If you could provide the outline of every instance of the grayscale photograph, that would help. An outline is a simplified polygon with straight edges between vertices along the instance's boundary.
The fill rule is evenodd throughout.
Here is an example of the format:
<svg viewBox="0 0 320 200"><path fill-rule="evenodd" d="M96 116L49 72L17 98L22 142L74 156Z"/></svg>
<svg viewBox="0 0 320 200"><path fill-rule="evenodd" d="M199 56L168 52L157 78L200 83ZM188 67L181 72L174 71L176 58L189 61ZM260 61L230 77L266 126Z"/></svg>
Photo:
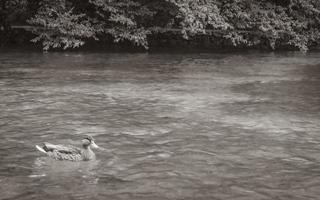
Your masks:
<svg viewBox="0 0 320 200"><path fill-rule="evenodd" d="M320 199L320 0L0 0L0 200L316 200Z"/></svg>

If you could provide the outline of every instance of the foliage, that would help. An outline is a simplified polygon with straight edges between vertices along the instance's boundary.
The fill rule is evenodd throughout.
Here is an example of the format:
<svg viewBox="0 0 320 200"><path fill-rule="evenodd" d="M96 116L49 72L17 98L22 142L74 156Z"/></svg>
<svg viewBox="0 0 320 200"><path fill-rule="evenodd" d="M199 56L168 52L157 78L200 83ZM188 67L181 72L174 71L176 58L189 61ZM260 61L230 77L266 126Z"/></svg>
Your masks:
<svg viewBox="0 0 320 200"><path fill-rule="evenodd" d="M83 38L95 38L95 30L92 26L90 22L86 17L86 14L74 14L73 9L67 8L63 1L62 2L54 3L48 1L43 4L36 15L28 21L28 22L36 27L32 30L38 36L31 41L36 42L42 41L44 51L50 48L58 48L62 47L63 49L72 48L78 47L84 44Z"/></svg>
<svg viewBox="0 0 320 200"><path fill-rule="evenodd" d="M95 6L95 21L99 22L98 26L99 26L98 32L101 33L109 34L114 37L114 41L117 42L127 40L135 44L136 45L140 45L146 48L148 48L147 36L150 32L145 28L144 23L145 19L151 18L154 13L150 10L148 8L146 4L142 4L138 1L128 0L90 0L90 3Z"/></svg>
<svg viewBox="0 0 320 200"><path fill-rule="evenodd" d="M205 34L207 28L217 30L226 30L231 27L224 19L220 12L220 10L217 5L218 5L217 1L213 0L204 1L200 0L169 0L173 5L177 7L179 11L176 18L180 20L180 24L182 31L183 37L187 39L190 35L194 35L200 33Z"/></svg>
<svg viewBox="0 0 320 200"><path fill-rule="evenodd" d="M285 46L297 47L302 51L306 51L311 47L320 45L320 0L189 0L63 0L1 0L0 9L0 20L2 28L16 21L17 13L25 12L24 16L30 16L27 22L34 26L33 32L37 35L33 42L42 42L44 49L55 48L72 48L82 46L90 37L97 40L112 36L114 42L128 41L135 45L148 48L148 35L161 30L180 30L183 38L190 39L199 34L209 37L215 32L214 37L224 41L229 41L232 45L251 46L268 44L269 48L276 49Z"/></svg>
<svg viewBox="0 0 320 200"><path fill-rule="evenodd" d="M286 7L279 6L276 2L264 0L264 1L247 0L243 1L229 0L225 0L223 7L224 12L228 22L230 23L237 37L242 36L243 39L238 40L239 43L243 42L251 46L253 41L248 40L252 35L259 36L259 42L266 39L269 43L269 46L273 49L277 48L277 44L289 44L297 47L302 51L307 51L309 47L319 39L319 27L320 23L319 18L319 8L320 4L315 0L291 0Z"/></svg>

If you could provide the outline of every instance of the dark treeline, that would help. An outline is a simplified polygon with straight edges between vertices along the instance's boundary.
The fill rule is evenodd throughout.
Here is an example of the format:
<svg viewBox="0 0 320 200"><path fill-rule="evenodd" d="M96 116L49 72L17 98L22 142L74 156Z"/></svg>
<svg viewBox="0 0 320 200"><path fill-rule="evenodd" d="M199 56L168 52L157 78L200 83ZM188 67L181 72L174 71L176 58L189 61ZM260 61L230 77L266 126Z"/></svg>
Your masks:
<svg viewBox="0 0 320 200"><path fill-rule="evenodd" d="M84 45L86 41L91 40L101 41L112 38L112 42L129 42L136 46L149 48L149 38L153 35L166 31L178 35L182 38L191 40L195 37L200 35L208 37L213 37L218 40L228 42L235 46L249 47L257 46L262 43L272 50L285 46L306 51L311 48L318 47L320 42L320 0L314 0L0 0L0 23L2 40L13 33L13 27L25 25L32 26L26 30L32 32L33 36L32 42L41 43L45 51L51 48L60 48L64 49L78 47Z"/></svg>

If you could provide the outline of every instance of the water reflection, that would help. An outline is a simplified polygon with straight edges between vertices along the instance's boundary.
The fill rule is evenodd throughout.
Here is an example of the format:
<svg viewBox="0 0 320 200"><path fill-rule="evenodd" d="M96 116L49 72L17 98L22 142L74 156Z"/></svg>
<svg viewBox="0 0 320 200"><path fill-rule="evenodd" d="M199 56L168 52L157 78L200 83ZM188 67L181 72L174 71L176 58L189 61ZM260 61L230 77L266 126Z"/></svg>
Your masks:
<svg viewBox="0 0 320 200"><path fill-rule="evenodd" d="M319 188L320 135L320 72L319 53L304 55L298 53L202 54L114 54L92 53L51 53L47 54L29 53L1 53L0 58L0 190L3 199L172 199L317 199ZM57 161L44 157L33 146L47 140L56 143L78 145L77 141L85 134L92 134L99 145L106 149L96 152L97 162L79 163Z"/></svg>

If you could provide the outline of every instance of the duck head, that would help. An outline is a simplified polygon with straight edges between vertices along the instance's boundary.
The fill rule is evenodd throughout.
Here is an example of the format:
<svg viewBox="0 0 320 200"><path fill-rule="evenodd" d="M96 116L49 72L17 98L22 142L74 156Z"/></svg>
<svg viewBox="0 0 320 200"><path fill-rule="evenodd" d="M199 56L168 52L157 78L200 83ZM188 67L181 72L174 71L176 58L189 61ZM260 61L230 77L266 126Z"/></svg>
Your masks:
<svg viewBox="0 0 320 200"><path fill-rule="evenodd" d="M86 137L82 140L82 144L84 148L92 147L94 148L98 148L100 147L96 144L95 143L93 137L88 135L89 136L84 136Z"/></svg>

